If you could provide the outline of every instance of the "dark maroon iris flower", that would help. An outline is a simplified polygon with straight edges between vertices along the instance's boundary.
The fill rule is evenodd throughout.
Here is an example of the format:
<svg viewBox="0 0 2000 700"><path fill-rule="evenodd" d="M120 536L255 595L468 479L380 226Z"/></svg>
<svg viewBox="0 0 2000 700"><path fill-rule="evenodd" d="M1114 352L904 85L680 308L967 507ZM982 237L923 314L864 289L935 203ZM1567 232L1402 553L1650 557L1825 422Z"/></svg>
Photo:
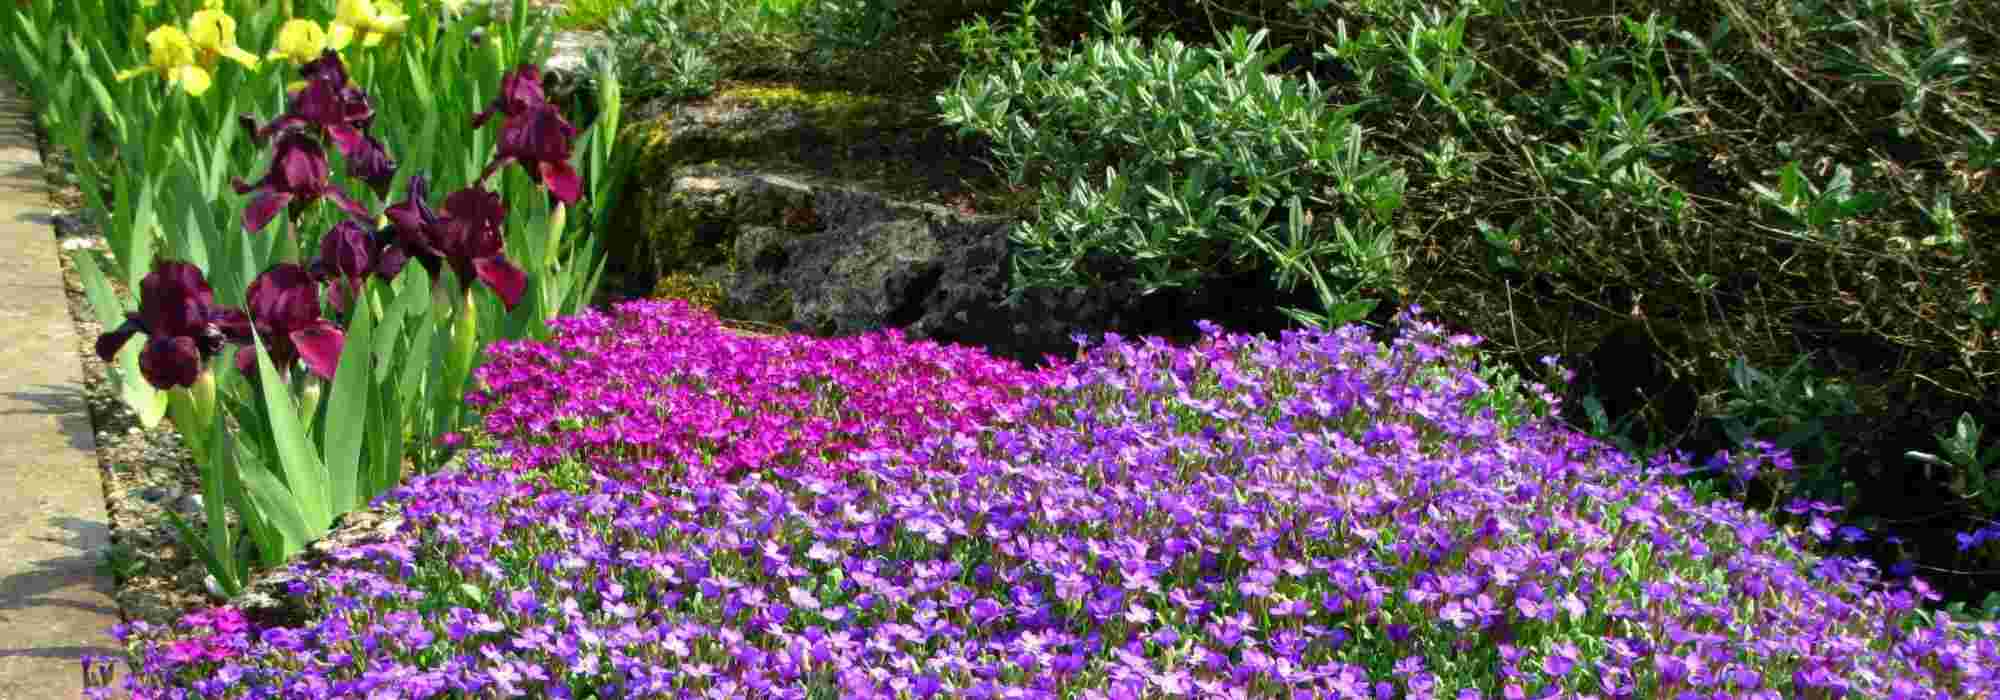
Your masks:
<svg viewBox="0 0 2000 700"><path fill-rule="evenodd" d="M250 329L263 341L274 365L284 371L301 359L310 371L326 379L333 377L344 343L344 334L338 326L321 317L320 285L305 267L294 263L280 263L260 274L252 283L247 293L248 321L224 327L230 341L245 345L235 355L236 366L247 376L256 376L256 356Z"/></svg>
<svg viewBox="0 0 2000 700"><path fill-rule="evenodd" d="M525 112L507 117L501 127L497 158L482 172L481 181L511 162L520 162L528 171L531 178L563 203L574 203L580 196L581 183L578 174L570 164L573 140L578 132L554 106L544 105Z"/></svg>
<svg viewBox="0 0 2000 700"><path fill-rule="evenodd" d="M316 280L329 283L328 302L340 313L346 313L351 300L358 297L369 276L373 275L385 280L394 280L409 259L390 228L372 232L351 220L342 220L322 238L319 258L310 265L310 270Z"/></svg>
<svg viewBox="0 0 2000 700"><path fill-rule="evenodd" d="M286 101L287 111L267 125L253 131L256 141L262 143L278 132L308 126L322 130L346 154L348 145L358 140L359 132L368 128L373 116L372 104L366 93L351 83L344 66L335 52L325 51L321 57L303 66L301 72L306 84L299 90L288 94Z"/></svg>
<svg viewBox="0 0 2000 700"><path fill-rule="evenodd" d="M260 128L248 114L240 118L245 128L251 131L254 141L261 145L278 133L305 128L322 135L333 145L347 163L347 174L366 181L379 193L391 182L396 165L379 140L365 133L374 116L372 105L366 93L351 83L347 73L337 54L329 50L319 58L305 65L301 71L306 80L305 86L287 96L287 112Z"/></svg>
<svg viewBox="0 0 2000 700"><path fill-rule="evenodd" d="M462 285L468 288L475 279L492 289L510 310L516 305L525 289L525 273L505 258L502 226L507 210L504 201L495 193L476 187L459 190L446 197L442 215L426 203L427 183L422 176L412 176L407 200L391 205L386 212L397 235L401 250L424 266L436 280L442 265L449 264Z"/></svg>
<svg viewBox="0 0 2000 700"><path fill-rule="evenodd" d="M162 261L141 281L140 310L129 315L121 326L100 336L95 343L96 354L108 364L134 334L143 333L148 337L139 357L140 374L152 385L162 390L192 386L202 371L205 360L219 353L225 341L224 327L242 322L241 312L214 305L212 291L199 268L187 262Z"/></svg>
<svg viewBox="0 0 2000 700"><path fill-rule="evenodd" d="M531 178L564 203L573 203L580 197L580 179L569 163L577 131L545 97L538 68L531 64L524 64L502 78L500 92L485 109L473 117L473 128L480 128L496 113L503 116L497 156L485 169L480 178L482 182L508 163L520 162L527 170Z"/></svg>
<svg viewBox="0 0 2000 700"><path fill-rule="evenodd" d="M387 190L392 183L397 165L389 155L384 145L375 137L364 134L357 148L352 152L343 151L348 175L366 182L378 197L386 195Z"/></svg>
<svg viewBox="0 0 2000 700"><path fill-rule="evenodd" d="M516 70L503 76L500 91L484 110L474 116L472 123L474 129L481 128L496 112L508 117L516 116L546 105L547 101L541 83L539 68L532 64L520 64Z"/></svg>
<svg viewBox="0 0 2000 700"><path fill-rule="evenodd" d="M286 132L277 142L270 172L253 186L245 183L239 178L234 181L236 192L243 194L256 193L244 216L243 225L245 231L253 233L261 230L283 209L290 205L294 219L302 211L304 206L324 197L330 199L351 216L364 220L372 218L371 213L328 180L328 167L324 151L314 139L296 132Z"/></svg>

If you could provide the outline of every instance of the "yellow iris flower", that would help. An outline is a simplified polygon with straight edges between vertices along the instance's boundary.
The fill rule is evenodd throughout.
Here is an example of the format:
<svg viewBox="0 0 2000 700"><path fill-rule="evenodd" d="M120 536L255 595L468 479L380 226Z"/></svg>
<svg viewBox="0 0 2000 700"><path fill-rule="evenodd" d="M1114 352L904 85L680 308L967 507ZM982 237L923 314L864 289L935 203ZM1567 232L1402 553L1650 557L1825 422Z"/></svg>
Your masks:
<svg viewBox="0 0 2000 700"><path fill-rule="evenodd" d="M197 59L205 68L212 69L221 57L238 62L247 68L256 68L259 58L238 46L235 38L236 20L220 10L204 9L194 13L189 22L188 35L199 55Z"/></svg>
<svg viewBox="0 0 2000 700"><path fill-rule="evenodd" d="M191 95L200 96L206 92L213 82L212 72L221 58L228 58L251 68L256 67L258 58L237 46L235 38L235 20L222 12L214 10L200 10L191 17L186 31L170 25L155 28L146 37L149 53L148 66L122 71L114 77L123 82L144 73L158 73L167 79L170 86L181 88Z"/></svg>
<svg viewBox="0 0 2000 700"><path fill-rule="evenodd" d="M326 31L315 21L308 19L291 19L281 26L276 38L273 49L267 57L271 60L283 59L302 65L318 58L327 46L328 38Z"/></svg>
<svg viewBox="0 0 2000 700"><path fill-rule="evenodd" d="M179 87L196 96L205 93L212 81L206 70L196 63L194 46L184 31L172 26L162 26L150 32L146 37L146 42L149 47L149 62L145 67L121 71L115 76L118 81L126 81L145 73L157 72L167 79L170 86Z"/></svg>
<svg viewBox="0 0 2000 700"><path fill-rule="evenodd" d="M403 33L410 18L396 6L384 1L379 6L375 0L340 0L328 36L328 43L337 50L343 49L357 37L361 40L363 46L372 47L378 45L387 37Z"/></svg>

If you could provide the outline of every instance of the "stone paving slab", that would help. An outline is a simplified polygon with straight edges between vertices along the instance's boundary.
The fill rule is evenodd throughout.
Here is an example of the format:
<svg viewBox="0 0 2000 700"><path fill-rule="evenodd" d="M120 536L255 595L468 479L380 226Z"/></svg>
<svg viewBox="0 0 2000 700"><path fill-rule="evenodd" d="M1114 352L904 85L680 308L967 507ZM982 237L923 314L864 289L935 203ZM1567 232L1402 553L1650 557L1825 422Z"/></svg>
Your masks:
<svg viewBox="0 0 2000 700"><path fill-rule="evenodd" d="M51 207L32 133L32 106L18 88L0 81L0 700L48 700L81 697L83 655L111 655L119 653L107 630L119 621L112 582L97 571L98 556L109 544L108 518L74 328L67 305L50 217Z"/></svg>

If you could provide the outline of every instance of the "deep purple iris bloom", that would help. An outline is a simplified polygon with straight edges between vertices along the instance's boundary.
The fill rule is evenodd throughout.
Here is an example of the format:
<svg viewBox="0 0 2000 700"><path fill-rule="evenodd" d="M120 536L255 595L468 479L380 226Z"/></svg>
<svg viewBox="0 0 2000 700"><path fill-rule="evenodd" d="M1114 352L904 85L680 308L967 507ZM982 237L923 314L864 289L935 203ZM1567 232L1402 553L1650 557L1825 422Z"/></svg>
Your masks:
<svg viewBox="0 0 2000 700"><path fill-rule="evenodd" d="M580 196L581 183L578 174L569 163L577 130L550 104L520 114L507 117L501 128L497 158L482 172L481 181L511 162L520 162L528 171L531 178L563 203L574 203Z"/></svg>
<svg viewBox="0 0 2000 700"><path fill-rule="evenodd" d="M149 383L162 390L192 386L203 369L204 361L220 351L225 341L223 326L241 322L241 312L214 305L212 290L198 267L186 262L162 261L141 281L140 311L129 314L121 326L100 336L95 343L96 354L108 364L135 333L145 333L148 339L139 357L140 372Z"/></svg>
<svg viewBox="0 0 2000 700"><path fill-rule="evenodd" d="M330 380L333 376L344 344L344 334L338 326L321 317L320 286L304 266L293 263L280 263L260 274L252 283L247 293L248 317L245 321L223 328L231 341L244 345L235 355L236 366L247 376L256 376L256 355L250 330L253 326L276 367L284 371L301 359L313 373Z"/></svg>
<svg viewBox="0 0 2000 700"><path fill-rule="evenodd" d="M525 64L503 77L500 92L488 106L473 118L473 128L481 128L496 112L504 116L495 160L488 165L480 177L481 182L509 163L520 162L528 171L531 178L564 203L574 203L580 196L580 179L569 162L577 129L562 116L557 107L547 102L540 81L539 71L534 65Z"/></svg>
<svg viewBox="0 0 2000 700"><path fill-rule="evenodd" d="M287 111L266 125L257 128L253 118L246 115L242 119L246 128L252 131L254 141L262 145L279 132L308 128L322 135L333 144L346 162L348 174L368 182L379 194L391 181L396 167L382 143L364 132L372 122L373 108L367 94L351 83L343 65L336 53L327 50L321 57L303 66L301 71L306 80L305 86L287 96Z"/></svg>
<svg viewBox="0 0 2000 700"><path fill-rule="evenodd" d="M291 204L295 218L303 206L321 198L331 199L344 211L361 220L373 218L369 211L328 180L328 167L324 151L314 139L296 132L286 132L277 142L270 172L253 186L237 178L233 185L240 194L257 193L244 215L243 226L246 232L260 231L284 208Z"/></svg>
<svg viewBox="0 0 2000 700"><path fill-rule="evenodd" d="M548 104L541 83L539 68L532 64L521 64L516 70L503 76L500 91L484 110L474 116L472 123L474 129L481 128L496 112L509 117L517 116Z"/></svg>
<svg viewBox="0 0 2000 700"><path fill-rule="evenodd" d="M309 266L314 279L329 283L328 300L337 311L345 314L351 300L358 297L368 277L374 275L386 280L393 280L409 259L391 228L371 232L352 220L342 220L322 238L319 257Z"/></svg>
<svg viewBox="0 0 2000 700"><path fill-rule="evenodd" d="M412 176L407 199L390 206L386 212L398 237L401 250L424 266L436 280L443 264L449 264L464 287L468 288L475 279L490 287L510 310L517 304L525 288L525 273L505 258L502 226L508 208L497 194L475 186L447 195L442 215L427 204L427 181L421 176Z"/></svg>

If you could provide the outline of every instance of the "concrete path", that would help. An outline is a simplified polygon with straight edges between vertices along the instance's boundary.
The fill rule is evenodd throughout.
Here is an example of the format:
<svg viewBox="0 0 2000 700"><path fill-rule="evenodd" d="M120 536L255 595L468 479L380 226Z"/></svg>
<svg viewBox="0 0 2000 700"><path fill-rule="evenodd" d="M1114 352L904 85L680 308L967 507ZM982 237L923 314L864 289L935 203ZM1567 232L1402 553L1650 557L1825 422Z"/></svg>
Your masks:
<svg viewBox="0 0 2000 700"><path fill-rule="evenodd" d="M96 570L99 553L108 546L108 518L90 418L87 411L76 335L68 309L50 217L51 209L32 133L32 106L16 87L0 81L0 700L57 700L81 697L83 656L119 654L107 630L120 620L112 595L113 583Z"/></svg>

